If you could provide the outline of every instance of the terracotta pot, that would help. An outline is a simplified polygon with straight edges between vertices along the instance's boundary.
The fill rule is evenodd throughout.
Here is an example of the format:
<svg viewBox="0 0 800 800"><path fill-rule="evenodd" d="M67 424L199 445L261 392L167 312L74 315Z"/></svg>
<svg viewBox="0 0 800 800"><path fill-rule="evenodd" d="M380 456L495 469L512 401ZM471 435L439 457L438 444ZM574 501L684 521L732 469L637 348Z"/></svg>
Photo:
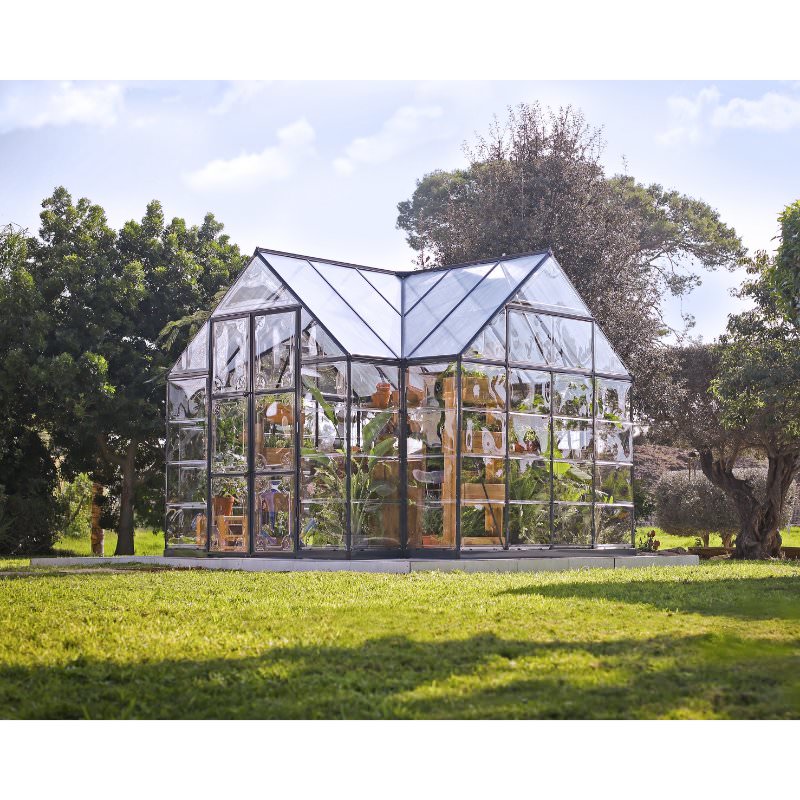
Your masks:
<svg viewBox="0 0 800 800"><path fill-rule="evenodd" d="M371 395L371 400L374 407L384 409L388 407L390 399L390 393L387 389L386 393L382 391L377 391Z"/></svg>
<svg viewBox="0 0 800 800"><path fill-rule="evenodd" d="M416 406L420 405L424 397L424 393L422 389L408 385L407 390L407 401L409 406Z"/></svg>
<svg viewBox="0 0 800 800"><path fill-rule="evenodd" d="M213 496L212 501L213 509L215 517L222 516L230 516L232 515L235 498L231 496Z"/></svg>

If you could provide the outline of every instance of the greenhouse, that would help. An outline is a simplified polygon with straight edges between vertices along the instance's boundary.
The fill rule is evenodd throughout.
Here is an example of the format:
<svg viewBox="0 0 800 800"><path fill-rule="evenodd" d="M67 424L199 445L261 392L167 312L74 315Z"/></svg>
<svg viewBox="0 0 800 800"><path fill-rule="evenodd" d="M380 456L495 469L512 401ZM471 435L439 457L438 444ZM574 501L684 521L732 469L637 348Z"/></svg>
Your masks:
<svg viewBox="0 0 800 800"><path fill-rule="evenodd" d="M336 558L515 556L567 549L631 548L633 536L633 442L630 375L550 251L420 271L391 271L259 249L171 370L167 387L166 553Z"/></svg>

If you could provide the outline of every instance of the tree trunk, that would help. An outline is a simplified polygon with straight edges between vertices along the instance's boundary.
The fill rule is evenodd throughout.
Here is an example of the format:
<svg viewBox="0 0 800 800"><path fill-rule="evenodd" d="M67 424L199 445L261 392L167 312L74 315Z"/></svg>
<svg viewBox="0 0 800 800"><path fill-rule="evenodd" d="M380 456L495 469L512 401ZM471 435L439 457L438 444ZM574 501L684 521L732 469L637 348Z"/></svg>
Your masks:
<svg viewBox="0 0 800 800"><path fill-rule="evenodd" d="M700 451L700 462L703 472L712 483L726 492L736 506L740 521L740 529L737 536L733 556L739 559L780 558L782 541L779 531L782 510L787 491L800 465L800 457L796 454L777 454L768 456L768 471L764 499L759 499L748 482L736 477L730 465L714 458L710 451Z"/></svg>
<svg viewBox="0 0 800 800"><path fill-rule="evenodd" d="M120 465L122 478L120 505L120 518L117 543L115 555L134 555L134 500L135 478L135 458L137 446L136 442L130 442Z"/></svg>
<svg viewBox="0 0 800 800"><path fill-rule="evenodd" d="M103 486L95 481L92 485L91 516L91 549L92 555L99 556L104 556L104 531L100 524L101 514L101 508L100 499L103 493Z"/></svg>

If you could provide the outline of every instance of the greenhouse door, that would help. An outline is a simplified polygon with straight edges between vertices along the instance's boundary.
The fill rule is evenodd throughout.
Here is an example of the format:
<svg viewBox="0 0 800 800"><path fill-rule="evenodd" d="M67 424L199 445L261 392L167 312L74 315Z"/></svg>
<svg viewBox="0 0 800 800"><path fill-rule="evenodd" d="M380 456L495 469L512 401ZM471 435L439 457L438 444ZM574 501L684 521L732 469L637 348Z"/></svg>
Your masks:
<svg viewBox="0 0 800 800"><path fill-rule="evenodd" d="M210 543L211 552L257 554L293 552L296 548L296 518L295 467L298 459L299 421L297 382L299 371L297 347L299 316L296 310L251 314L214 320L211 335L211 397L209 423L212 438L209 451Z"/></svg>

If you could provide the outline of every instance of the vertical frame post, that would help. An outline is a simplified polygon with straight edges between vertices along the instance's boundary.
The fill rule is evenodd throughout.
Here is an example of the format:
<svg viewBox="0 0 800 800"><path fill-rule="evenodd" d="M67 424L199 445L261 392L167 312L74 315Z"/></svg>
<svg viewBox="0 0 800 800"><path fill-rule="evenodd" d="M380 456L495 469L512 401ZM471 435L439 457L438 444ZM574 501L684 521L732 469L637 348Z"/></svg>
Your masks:
<svg viewBox="0 0 800 800"><path fill-rule="evenodd" d="M212 480L211 476L212 466L213 433L212 420L213 359L214 329L215 324L214 320L210 318L208 329L207 363L208 371L206 382L206 445L207 480L206 503L206 552L210 554L211 527L213 523L212 506Z"/></svg>
<svg viewBox="0 0 800 800"><path fill-rule="evenodd" d="M408 533L407 529L408 519L408 503L407 480L408 475L407 462L407 412L406 381L406 364L402 361L400 362L398 387L400 398L400 417L398 449L399 453L399 464L398 477L400 484L400 551L404 555L407 549Z"/></svg>
<svg viewBox="0 0 800 800"><path fill-rule="evenodd" d="M505 483L504 514L504 549L508 550L510 546L510 430L511 391L508 344L509 336L509 316L508 311L504 309L505 363L506 388L505 431Z"/></svg>
<svg viewBox="0 0 800 800"><path fill-rule="evenodd" d="M591 521L591 537L592 549L597 547L596 501L596 449L597 445L596 434L597 396L596 364L595 357L595 322L591 321L591 347L592 351L591 372L591 377L590 381L592 394L592 400L591 409L592 415L591 419L592 425L592 443L591 466L592 470Z"/></svg>
<svg viewBox="0 0 800 800"><path fill-rule="evenodd" d="M346 361L347 390L346 405L346 440L345 477L346 487L345 510L345 546L347 558L351 558L352 546L352 537L351 524L352 520L351 503L351 463L352 459L351 450L352 408L352 360L349 354Z"/></svg>
<svg viewBox="0 0 800 800"><path fill-rule="evenodd" d="M255 490L255 400L254 392L255 384L255 325L256 315L251 312L248 316L248 374L247 397L247 480L248 494L247 519L248 541L248 555L252 555L255 551L255 540L257 533ZM260 527L260 518L257 525Z"/></svg>
<svg viewBox="0 0 800 800"><path fill-rule="evenodd" d="M303 426L301 421L302 407L302 392L303 388L302 379L301 338L302 334L300 309L294 309L294 332L292 354L295 374L294 389L294 428L295 426L293 493L292 507L293 511L293 528L291 533L293 542L294 557L298 557L300 546L300 511L301 507L300 498L302 465L301 461ZM315 425L317 424L315 413Z"/></svg>
<svg viewBox="0 0 800 800"><path fill-rule="evenodd" d="M461 558L461 493L462 455L461 451L462 429L462 360L460 355L456 361L456 404L455 408L457 417L456 436L456 494L455 498L456 508L456 535L455 540L456 558Z"/></svg>

